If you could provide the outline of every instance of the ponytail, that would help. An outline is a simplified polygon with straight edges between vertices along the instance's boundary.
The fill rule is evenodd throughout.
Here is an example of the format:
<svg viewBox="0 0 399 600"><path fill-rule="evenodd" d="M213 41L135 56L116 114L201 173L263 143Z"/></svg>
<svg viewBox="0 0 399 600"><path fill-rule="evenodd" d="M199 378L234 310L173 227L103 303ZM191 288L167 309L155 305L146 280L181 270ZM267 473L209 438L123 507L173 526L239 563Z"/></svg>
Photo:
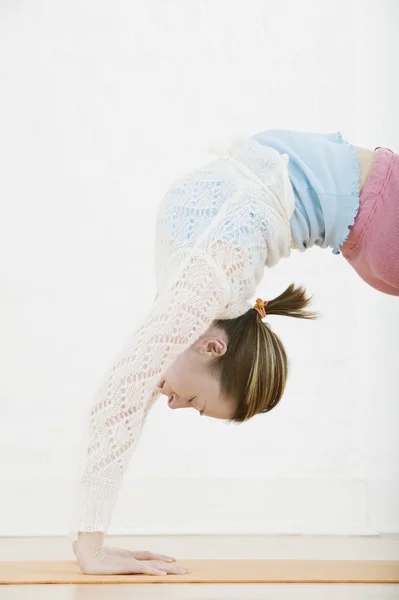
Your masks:
<svg viewBox="0 0 399 600"><path fill-rule="evenodd" d="M302 286L295 287L295 284L292 283L284 292L274 299L268 302L266 308L266 313L270 315L282 315L296 318L311 319L316 319L320 315L316 312L303 310L311 303L312 297L306 297L306 291Z"/></svg>

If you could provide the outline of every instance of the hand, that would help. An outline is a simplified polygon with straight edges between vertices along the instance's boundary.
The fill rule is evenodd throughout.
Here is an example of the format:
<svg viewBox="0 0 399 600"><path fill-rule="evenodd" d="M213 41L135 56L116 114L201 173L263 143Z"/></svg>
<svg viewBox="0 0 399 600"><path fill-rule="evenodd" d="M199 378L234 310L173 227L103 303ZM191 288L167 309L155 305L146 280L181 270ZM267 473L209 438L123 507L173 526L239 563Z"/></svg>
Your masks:
<svg viewBox="0 0 399 600"><path fill-rule="evenodd" d="M189 569L170 564L176 559L163 555L144 551L133 551L110 547L106 547L96 541L94 537L97 534L85 534L87 538L79 539L73 543L73 549L82 573L87 574L101 574L105 575L128 574L167 575L165 574L181 574L190 573Z"/></svg>

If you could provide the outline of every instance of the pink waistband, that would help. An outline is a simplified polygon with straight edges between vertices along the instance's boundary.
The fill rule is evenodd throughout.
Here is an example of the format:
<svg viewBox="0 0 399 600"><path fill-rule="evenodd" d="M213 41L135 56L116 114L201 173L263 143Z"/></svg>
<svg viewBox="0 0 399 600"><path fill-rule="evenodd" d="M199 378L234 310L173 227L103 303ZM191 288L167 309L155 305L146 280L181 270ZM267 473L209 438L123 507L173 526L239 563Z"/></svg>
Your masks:
<svg viewBox="0 0 399 600"><path fill-rule="evenodd" d="M387 150L392 153L395 153L392 150L386 147L381 147L377 146L379 147L374 148L374 152L375 151L379 149L382 149Z"/></svg>

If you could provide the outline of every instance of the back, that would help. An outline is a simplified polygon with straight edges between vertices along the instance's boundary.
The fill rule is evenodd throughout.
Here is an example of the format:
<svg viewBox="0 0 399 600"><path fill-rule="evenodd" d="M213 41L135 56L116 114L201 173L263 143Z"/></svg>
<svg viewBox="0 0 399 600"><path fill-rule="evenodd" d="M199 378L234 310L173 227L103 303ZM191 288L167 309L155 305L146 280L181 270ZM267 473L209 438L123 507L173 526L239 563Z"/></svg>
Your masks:
<svg viewBox="0 0 399 600"><path fill-rule="evenodd" d="M322 248L333 247L333 254L339 254L339 247L346 239L349 233L349 226L353 224L359 205L359 185L360 173L355 148L344 140L340 132L330 134L303 132L279 129L260 132L252 137L259 142L289 156L288 170L295 197L295 209L291 219L291 227L296 249L303 251L315 245Z"/></svg>

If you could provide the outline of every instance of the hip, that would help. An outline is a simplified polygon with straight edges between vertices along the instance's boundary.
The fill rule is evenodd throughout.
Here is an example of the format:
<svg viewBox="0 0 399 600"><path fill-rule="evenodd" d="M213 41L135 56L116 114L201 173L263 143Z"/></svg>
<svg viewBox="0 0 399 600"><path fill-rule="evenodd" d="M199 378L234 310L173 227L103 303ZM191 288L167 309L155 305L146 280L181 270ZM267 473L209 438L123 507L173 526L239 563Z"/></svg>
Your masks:
<svg viewBox="0 0 399 600"><path fill-rule="evenodd" d="M399 295L399 155L386 148L376 148L376 156L359 200L359 209L349 235L340 249L343 255L362 278L373 287L388 294Z"/></svg>

